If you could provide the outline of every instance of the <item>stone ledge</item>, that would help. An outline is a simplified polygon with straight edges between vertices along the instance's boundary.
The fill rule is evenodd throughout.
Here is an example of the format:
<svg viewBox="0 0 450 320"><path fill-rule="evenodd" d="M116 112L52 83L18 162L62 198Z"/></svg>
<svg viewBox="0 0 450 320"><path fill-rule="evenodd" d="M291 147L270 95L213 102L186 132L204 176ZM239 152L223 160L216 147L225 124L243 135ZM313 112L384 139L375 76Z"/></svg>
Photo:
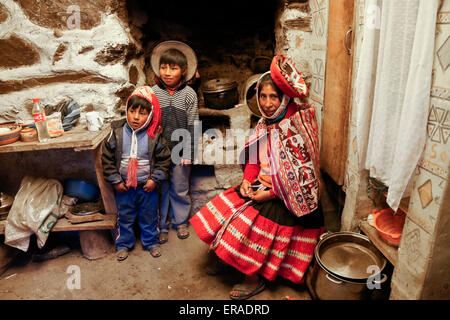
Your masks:
<svg viewBox="0 0 450 320"><path fill-rule="evenodd" d="M112 79L103 76L97 73L86 71L77 72L75 71L70 71L66 73L41 77L30 78L22 80L16 80L0 81L0 94L6 94L14 92L20 91L39 86L47 85L57 83L62 83L66 82L73 83L100 83L104 84L106 83L117 82Z"/></svg>

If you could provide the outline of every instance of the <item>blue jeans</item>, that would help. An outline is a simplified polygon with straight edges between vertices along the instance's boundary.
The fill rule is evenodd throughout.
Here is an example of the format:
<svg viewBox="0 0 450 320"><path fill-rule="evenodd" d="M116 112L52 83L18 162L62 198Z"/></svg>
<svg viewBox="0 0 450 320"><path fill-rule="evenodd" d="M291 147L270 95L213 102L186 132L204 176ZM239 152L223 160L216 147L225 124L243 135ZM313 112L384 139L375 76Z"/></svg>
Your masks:
<svg viewBox="0 0 450 320"><path fill-rule="evenodd" d="M141 232L141 240L143 247L147 250L152 246L158 244L158 204L159 196L157 188L152 192L147 192L141 187L136 188L138 189L130 188L128 191L120 193L115 193L119 211L119 217L118 221L119 229L119 234L116 240L116 245L117 251L124 248L131 249L134 245L136 240L133 227L137 216Z"/></svg>
<svg viewBox="0 0 450 320"><path fill-rule="evenodd" d="M191 199L189 193L189 191L191 166L186 166L176 165L172 163L170 168L169 179L161 183L161 198L160 215L161 213L160 228L161 231L168 231L169 229L168 215L170 215L172 226L175 230L179 225L187 225L191 208Z"/></svg>

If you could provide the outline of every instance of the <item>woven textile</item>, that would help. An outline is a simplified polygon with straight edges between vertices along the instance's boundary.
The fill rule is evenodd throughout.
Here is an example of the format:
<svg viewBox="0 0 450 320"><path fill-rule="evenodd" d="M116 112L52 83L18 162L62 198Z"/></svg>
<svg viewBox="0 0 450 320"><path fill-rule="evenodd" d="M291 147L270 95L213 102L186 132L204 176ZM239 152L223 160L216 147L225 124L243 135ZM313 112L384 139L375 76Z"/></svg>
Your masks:
<svg viewBox="0 0 450 320"><path fill-rule="evenodd" d="M247 275L252 275L258 273L269 280L274 280L278 275L295 283L302 283L308 266L312 259L316 243L322 229L305 229L299 225L287 226L278 224L265 217L250 204L245 210L234 219L230 223L223 233L215 252L221 259ZM208 202L190 221L200 239L209 245L213 243L217 233L228 219L235 212L248 200L241 197L234 187L225 191Z"/></svg>
<svg viewBox="0 0 450 320"><path fill-rule="evenodd" d="M284 200L286 207L295 215L299 217L314 211L318 207L320 192L320 176L318 127L315 116L315 109L314 105L304 104L300 106L292 103L287 107L292 108L294 104L298 111L291 116L277 123L267 126L262 118L256 127L255 134L251 136L241 152L240 159L246 154L251 154L251 150L257 150L256 146L269 131L269 158L273 189L277 197Z"/></svg>

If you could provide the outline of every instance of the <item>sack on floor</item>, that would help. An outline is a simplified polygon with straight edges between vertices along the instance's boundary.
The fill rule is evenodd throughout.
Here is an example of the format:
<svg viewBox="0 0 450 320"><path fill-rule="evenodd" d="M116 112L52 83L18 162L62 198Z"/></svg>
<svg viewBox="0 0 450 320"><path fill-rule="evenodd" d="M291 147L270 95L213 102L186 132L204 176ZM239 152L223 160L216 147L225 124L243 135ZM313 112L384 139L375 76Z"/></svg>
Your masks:
<svg viewBox="0 0 450 320"><path fill-rule="evenodd" d="M63 194L63 187L59 181L52 179L39 178L30 176L25 176L22 181L18 192L16 195L7 219L5 229L5 244L19 249L26 252L28 249L31 234L36 234L38 247L42 248L47 240L49 233L60 216L60 210L59 208Z"/></svg>

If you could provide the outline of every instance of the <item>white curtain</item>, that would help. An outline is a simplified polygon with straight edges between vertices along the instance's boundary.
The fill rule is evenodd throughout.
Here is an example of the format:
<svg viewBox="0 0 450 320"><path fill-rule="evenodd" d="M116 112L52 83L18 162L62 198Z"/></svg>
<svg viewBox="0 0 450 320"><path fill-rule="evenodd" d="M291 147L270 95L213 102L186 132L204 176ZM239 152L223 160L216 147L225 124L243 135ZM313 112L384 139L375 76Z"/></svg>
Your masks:
<svg viewBox="0 0 450 320"><path fill-rule="evenodd" d="M381 14L379 26L379 40L377 31L371 23L365 25L363 42L356 82L355 97L357 112L357 141L360 169L368 169L371 177L378 179L389 187L387 202L392 209L397 210L400 200L404 195L413 172L425 146L427 116L429 108L437 10L440 0L386 0L380 1L368 0L366 9L381 5Z"/></svg>

